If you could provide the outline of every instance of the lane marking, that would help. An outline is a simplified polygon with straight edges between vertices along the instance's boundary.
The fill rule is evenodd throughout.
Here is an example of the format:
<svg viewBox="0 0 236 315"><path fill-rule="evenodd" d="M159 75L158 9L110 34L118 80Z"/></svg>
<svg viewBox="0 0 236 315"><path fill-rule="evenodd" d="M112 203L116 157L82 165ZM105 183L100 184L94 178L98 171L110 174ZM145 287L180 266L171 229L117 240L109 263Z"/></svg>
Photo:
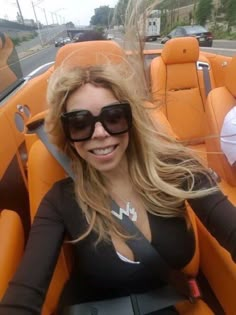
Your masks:
<svg viewBox="0 0 236 315"><path fill-rule="evenodd" d="M36 54L40 53L40 52L50 48L51 46L41 49L38 49L40 50L33 52L33 53L21 58L19 58L19 61L21 61L31 57L32 56L36 55Z"/></svg>

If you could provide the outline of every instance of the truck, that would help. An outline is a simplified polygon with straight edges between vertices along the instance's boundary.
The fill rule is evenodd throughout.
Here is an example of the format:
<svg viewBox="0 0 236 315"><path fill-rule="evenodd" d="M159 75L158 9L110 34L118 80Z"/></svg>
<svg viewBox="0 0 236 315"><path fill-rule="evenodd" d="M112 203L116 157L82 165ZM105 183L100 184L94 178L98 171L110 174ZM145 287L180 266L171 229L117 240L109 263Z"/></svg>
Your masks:
<svg viewBox="0 0 236 315"><path fill-rule="evenodd" d="M147 41L152 41L157 40L158 37L160 37L161 18L161 11L159 10L152 10L150 15L148 16L146 20L145 39Z"/></svg>

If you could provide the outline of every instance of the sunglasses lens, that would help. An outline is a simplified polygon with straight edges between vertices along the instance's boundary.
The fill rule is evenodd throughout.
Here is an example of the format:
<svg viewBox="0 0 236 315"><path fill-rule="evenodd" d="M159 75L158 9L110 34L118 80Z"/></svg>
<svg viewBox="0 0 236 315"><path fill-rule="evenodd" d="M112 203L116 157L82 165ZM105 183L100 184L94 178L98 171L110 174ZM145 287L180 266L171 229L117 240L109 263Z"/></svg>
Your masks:
<svg viewBox="0 0 236 315"><path fill-rule="evenodd" d="M113 106L113 107L103 111L102 116L103 123L110 134L118 134L123 133L128 131L129 127L129 119L127 111L128 108L122 107L118 105Z"/></svg>
<svg viewBox="0 0 236 315"><path fill-rule="evenodd" d="M87 140L92 137L95 127L96 122L100 122L109 134L113 135L125 133L130 129L132 121L132 117L130 105L127 103L123 103L121 104L113 105L109 105L104 107L101 112L99 116L93 116L88 110L84 110L62 114L61 118L66 136L72 141L82 141Z"/></svg>
<svg viewBox="0 0 236 315"><path fill-rule="evenodd" d="M88 112L86 113L80 113L78 114L74 117L70 117L68 123L68 132L71 139L72 140L81 140L89 138L91 134L92 125L91 122L91 116Z"/></svg>

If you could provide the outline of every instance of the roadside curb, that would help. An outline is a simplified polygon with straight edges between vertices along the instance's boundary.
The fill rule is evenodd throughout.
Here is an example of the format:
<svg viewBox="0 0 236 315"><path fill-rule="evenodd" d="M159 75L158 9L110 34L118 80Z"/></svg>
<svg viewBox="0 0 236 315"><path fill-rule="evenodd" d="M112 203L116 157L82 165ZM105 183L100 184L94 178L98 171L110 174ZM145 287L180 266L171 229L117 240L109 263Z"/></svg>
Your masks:
<svg viewBox="0 0 236 315"><path fill-rule="evenodd" d="M52 45L41 46L39 45L36 46L31 48L25 51L21 52L18 53L19 60L20 60L24 59L45 49L46 49Z"/></svg>

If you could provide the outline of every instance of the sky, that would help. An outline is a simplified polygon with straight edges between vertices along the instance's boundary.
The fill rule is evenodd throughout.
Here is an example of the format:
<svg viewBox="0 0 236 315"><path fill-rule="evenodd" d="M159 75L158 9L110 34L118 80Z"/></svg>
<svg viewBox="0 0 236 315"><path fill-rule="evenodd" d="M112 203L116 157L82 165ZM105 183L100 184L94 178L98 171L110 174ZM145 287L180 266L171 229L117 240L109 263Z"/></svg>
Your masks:
<svg viewBox="0 0 236 315"><path fill-rule="evenodd" d="M24 19L35 19L32 3L33 1L36 15L38 20L43 24L47 24L46 21L47 19L48 24L55 23L59 22L59 24L66 22L72 21L75 25L89 25L90 19L94 14L94 9L99 7L103 5L108 5L113 8L118 2L118 0L31 0L18 0L19 5ZM16 20L16 17L18 9L16 0L0 0L0 18L4 18L10 20Z"/></svg>

